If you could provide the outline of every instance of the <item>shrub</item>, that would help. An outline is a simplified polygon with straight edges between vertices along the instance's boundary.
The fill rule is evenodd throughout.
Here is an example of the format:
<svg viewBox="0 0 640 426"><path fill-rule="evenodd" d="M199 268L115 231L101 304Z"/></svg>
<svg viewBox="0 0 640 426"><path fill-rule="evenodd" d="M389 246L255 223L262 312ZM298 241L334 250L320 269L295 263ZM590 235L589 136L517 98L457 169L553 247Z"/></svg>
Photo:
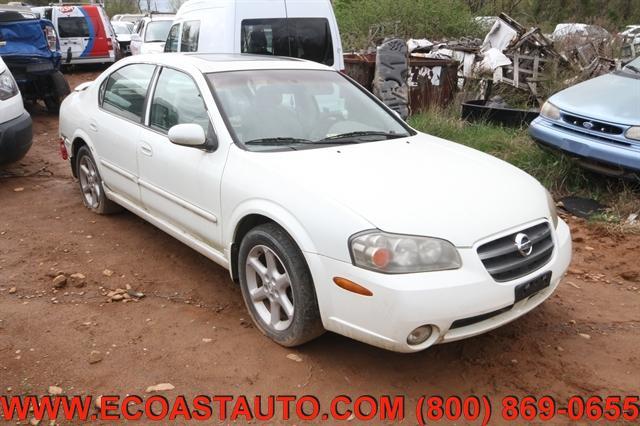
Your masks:
<svg viewBox="0 0 640 426"><path fill-rule="evenodd" d="M474 35L479 35L478 28L466 3L461 0L335 0L334 5L337 19L339 24L345 51L365 49L374 42L373 38L381 38L391 36L397 36L405 39L412 38L425 38L434 40ZM371 26L383 26L383 31L370 33Z"/></svg>

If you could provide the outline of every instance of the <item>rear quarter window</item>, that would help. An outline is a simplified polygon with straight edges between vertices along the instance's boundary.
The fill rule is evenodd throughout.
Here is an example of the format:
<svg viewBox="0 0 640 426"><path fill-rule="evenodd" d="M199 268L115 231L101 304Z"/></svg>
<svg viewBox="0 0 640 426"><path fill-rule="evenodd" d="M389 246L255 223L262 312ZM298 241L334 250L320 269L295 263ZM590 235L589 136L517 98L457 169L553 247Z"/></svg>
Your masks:
<svg viewBox="0 0 640 426"><path fill-rule="evenodd" d="M58 20L58 32L60 37L63 38L81 37L85 38L90 37L90 33L89 28L87 21L84 17L59 17Z"/></svg>
<svg viewBox="0 0 640 426"><path fill-rule="evenodd" d="M182 28L181 45L180 52L197 52L198 50L199 35L200 25L200 21L185 21Z"/></svg>

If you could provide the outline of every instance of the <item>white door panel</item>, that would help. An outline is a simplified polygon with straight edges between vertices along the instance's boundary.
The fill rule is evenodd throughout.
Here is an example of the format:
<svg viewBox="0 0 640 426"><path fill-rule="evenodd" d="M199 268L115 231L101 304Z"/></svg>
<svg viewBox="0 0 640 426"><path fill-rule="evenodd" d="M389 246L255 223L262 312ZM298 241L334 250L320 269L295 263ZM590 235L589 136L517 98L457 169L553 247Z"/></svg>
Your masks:
<svg viewBox="0 0 640 426"><path fill-rule="evenodd" d="M142 130L138 159L140 175L139 181L142 203L151 214L167 221L189 234L215 248L219 248L220 234L217 215L219 211L219 185L215 185L219 178L215 179L215 175L222 172L222 163L216 159L221 156L196 148L179 146L171 143L166 136L151 130ZM209 169L214 178L202 178L202 169Z"/></svg>
<svg viewBox="0 0 640 426"><path fill-rule="evenodd" d="M139 203L140 195L137 181L138 169L136 155L138 147L138 135L141 129L138 125L100 109L97 114L97 119L89 123L90 131L95 134L95 146L98 153L103 181L110 189L135 203Z"/></svg>
<svg viewBox="0 0 640 426"><path fill-rule="evenodd" d="M142 203L149 212L214 248L220 249L221 232L219 226L220 199L219 186L225 159L221 152L208 152L204 149L176 145L170 142L166 134L171 127L178 124L193 123L201 125L205 131L210 129L210 119L199 90L193 79L185 73L164 67L159 75L150 106L148 122L150 127L142 130L137 154L139 170L139 181Z"/></svg>

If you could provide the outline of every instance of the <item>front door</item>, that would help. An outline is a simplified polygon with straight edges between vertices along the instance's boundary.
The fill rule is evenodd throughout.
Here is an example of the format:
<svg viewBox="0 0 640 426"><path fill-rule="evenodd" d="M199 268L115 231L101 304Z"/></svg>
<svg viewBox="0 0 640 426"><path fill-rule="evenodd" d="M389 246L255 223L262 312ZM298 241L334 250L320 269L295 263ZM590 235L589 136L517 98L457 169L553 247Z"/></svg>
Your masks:
<svg viewBox="0 0 640 426"><path fill-rule="evenodd" d="M152 97L149 109L148 127L141 132L138 159L140 177L139 181L142 203L149 212L213 248L220 250L221 233L219 223L220 204L219 187L225 160L223 153L219 151L211 152L195 147L178 146L170 142L167 135L170 128L178 124L194 123L200 125L209 137L213 137L213 130L206 106L196 82L186 73L169 68L163 68L160 73Z"/></svg>

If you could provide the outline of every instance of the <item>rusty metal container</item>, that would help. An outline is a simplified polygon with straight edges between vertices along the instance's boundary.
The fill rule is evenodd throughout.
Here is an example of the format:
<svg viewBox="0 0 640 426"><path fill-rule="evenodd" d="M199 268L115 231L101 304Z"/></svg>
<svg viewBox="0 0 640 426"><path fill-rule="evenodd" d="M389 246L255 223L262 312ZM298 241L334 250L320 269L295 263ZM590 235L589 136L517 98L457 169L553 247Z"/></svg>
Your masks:
<svg viewBox="0 0 640 426"><path fill-rule="evenodd" d="M376 55L375 53L367 54L352 54L344 54L345 70L346 74L368 90L372 92L372 84L375 73Z"/></svg>
<svg viewBox="0 0 640 426"><path fill-rule="evenodd" d="M457 87L458 62L453 60L410 57L409 66L410 106L412 114L418 113L434 106L446 107L453 101ZM376 53L368 54L344 54L345 73L371 92L375 73Z"/></svg>
<svg viewBox="0 0 640 426"><path fill-rule="evenodd" d="M458 75L458 62L453 60L441 59L434 59L411 57L409 64L410 106L412 115L435 106L445 108L453 101L457 87Z"/></svg>

